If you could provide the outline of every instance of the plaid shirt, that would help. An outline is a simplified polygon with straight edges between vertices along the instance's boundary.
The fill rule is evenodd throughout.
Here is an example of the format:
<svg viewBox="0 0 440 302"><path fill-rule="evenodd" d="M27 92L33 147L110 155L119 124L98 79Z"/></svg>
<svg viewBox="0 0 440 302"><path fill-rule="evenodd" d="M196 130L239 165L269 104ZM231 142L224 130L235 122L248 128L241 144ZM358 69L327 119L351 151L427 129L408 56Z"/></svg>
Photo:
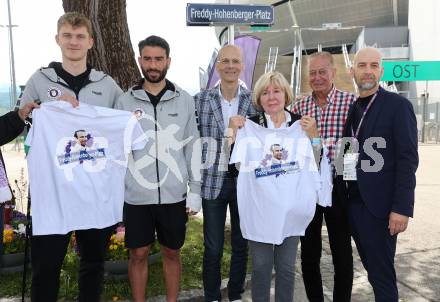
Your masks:
<svg viewBox="0 0 440 302"><path fill-rule="evenodd" d="M226 172L228 171L229 155L226 151L226 140L224 136L225 128L222 111L220 91L218 85L216 87L206 90L195 95L194 99L198 115L200 134L202 141L202 162L205 167L202 170L202 185L201 194L202 198L211 200L217 198L221 190ZM251 116L257 113L252 104L252 96L250 91L241 86L239 90L239 99L238 114L242 116Z"/></svg>
<svg viewBox="0 0 440 302"><path fill-rule="evenodd" d="M356 99L356 95L350 92L341 91L333 87L327 97L328 105L323 109L319 107L315 98L314 94L305 97L301 100L295 103L292 108L292 112L301 115L308 115L315 118L320 135L329 150L329 156L331 161L333 162L335 151L335 145L337 142L343 135L344 126L347 118L349 109L351 105Z"/></svg>

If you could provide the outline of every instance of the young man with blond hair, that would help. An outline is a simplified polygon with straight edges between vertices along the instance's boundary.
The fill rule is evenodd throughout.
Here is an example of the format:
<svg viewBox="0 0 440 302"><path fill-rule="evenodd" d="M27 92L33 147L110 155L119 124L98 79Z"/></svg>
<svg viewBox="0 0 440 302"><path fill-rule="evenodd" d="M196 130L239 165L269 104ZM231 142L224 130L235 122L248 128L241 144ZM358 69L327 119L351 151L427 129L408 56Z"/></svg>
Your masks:
<svg viewBox="0 0 440 302"><path fill-rule="evenodd" d="M35 72L28 81L21 100L21 108L38 99L42 102L63 100L69 102L74 106L78 106L80 102L104 107L113 108L117 98L123 92L112 78L101 71L97 71L87 64L87 51L93 47L93 39L91 23L84 15L74 12L69 12L59 18L55 39L60 48L62 55L62 62L53 62ZM74 230L80 256L80 264L78 280L79 294L78 301L99 302L101 293L104 271L104 259L110 237L114 229L115 220L111 225L102 228L80 229L74 229L67 232L61 230L47 234L41 234L34 229L31 238L31 251L32 275L31 298L32 302L56 302L59 289L61 268L73 230ZM51 211L61 211L58 204L53 204ZM100 217L102 213L91 213ZM82 217L77 217L77 221L81 222ZM36 202L33 207L38 207Z"/></svg>

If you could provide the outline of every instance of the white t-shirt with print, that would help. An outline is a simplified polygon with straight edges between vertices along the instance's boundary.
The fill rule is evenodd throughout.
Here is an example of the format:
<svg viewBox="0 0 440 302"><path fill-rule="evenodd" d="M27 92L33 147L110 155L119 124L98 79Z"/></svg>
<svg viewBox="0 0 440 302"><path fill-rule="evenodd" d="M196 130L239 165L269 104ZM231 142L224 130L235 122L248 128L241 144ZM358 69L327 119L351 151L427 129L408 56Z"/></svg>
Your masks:
<svg viewBox="0 0 440 302"><path fill-rule="evenodd" d="M82 102L76 109L66 102L48 102L42 104L40 109L33 110L33 123L25 143L31 147L27 157L32 205L31 209L33 228L33 235L65 234L73 230L107 227L121 221L124 198L124 184L128 155L133 150L142 149L146 143L142 130L133 114L129 112L89 105Z"/></svg>
<svg viewBox="0 0 440 302"><path fill-rule="evenodd" d="M237 196L241 230L244 238L259 242L275 244L281 244L286 237L303 235L315 212L316 203L325 206L331 206L332 180L330 164L327 154L327 150L324 150L319 171L315 161L310 140L302 129L298 120L289 127L281 129L270 129L262 127L247 119L243 128L239 129L237 135L230 163L240 163L240 171L237 182Z"/></svg>

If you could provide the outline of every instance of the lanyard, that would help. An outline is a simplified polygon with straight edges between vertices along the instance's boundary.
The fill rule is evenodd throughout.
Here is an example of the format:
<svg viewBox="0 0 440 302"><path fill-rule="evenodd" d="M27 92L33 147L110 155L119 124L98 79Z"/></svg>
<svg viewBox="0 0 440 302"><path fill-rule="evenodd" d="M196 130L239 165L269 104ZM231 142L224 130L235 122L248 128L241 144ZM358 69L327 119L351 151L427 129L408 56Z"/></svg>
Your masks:
<svg viewBox="0 0 440 302"><path fill-rule="evenodd" d="M357 139L362 124L366 115L366 114L371 106L375 100L377 96L377 94L376 92L368 104L363 113L360 121L359 122L358 126L355 133L354 134L353 127L351 127L352 135L353 137Z"/></svg>

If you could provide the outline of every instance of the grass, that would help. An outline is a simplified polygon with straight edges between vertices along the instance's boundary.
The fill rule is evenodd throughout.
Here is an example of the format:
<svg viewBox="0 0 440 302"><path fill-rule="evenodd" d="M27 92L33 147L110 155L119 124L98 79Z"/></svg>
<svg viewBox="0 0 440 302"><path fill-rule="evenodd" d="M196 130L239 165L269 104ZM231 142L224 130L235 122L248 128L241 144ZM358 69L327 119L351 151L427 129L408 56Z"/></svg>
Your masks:
<svg viewBox="0 0 440 302"><path fill-rule="evenodd" d="M196 218L190 218L187 227L187 233L185 243L181 251L182 261L181 291L196 288L202 288L202 273L203 249L203 224L201 220ZM61 285L60 286L59 297L68 300L75 300L78 295L78 290L77 277L79 261L75 253L69 253L64 260L63 267L60 278ZM131 298L131 292L128 279L118 279L106 278L104 284L103 298L107 300L119 300ZM16 273L14 274L4 274L0 275L0 297L21 296L22 273ZM149 277L147 291L149 297L166 294L162 271L162 263L159 262L149 266ZM229 270L231 250L230 243L230 232L227 228L225 235L225 244L222 265L222 278L226 278ZM30 296L30 271L27 280L27 296Z"/></svg>

